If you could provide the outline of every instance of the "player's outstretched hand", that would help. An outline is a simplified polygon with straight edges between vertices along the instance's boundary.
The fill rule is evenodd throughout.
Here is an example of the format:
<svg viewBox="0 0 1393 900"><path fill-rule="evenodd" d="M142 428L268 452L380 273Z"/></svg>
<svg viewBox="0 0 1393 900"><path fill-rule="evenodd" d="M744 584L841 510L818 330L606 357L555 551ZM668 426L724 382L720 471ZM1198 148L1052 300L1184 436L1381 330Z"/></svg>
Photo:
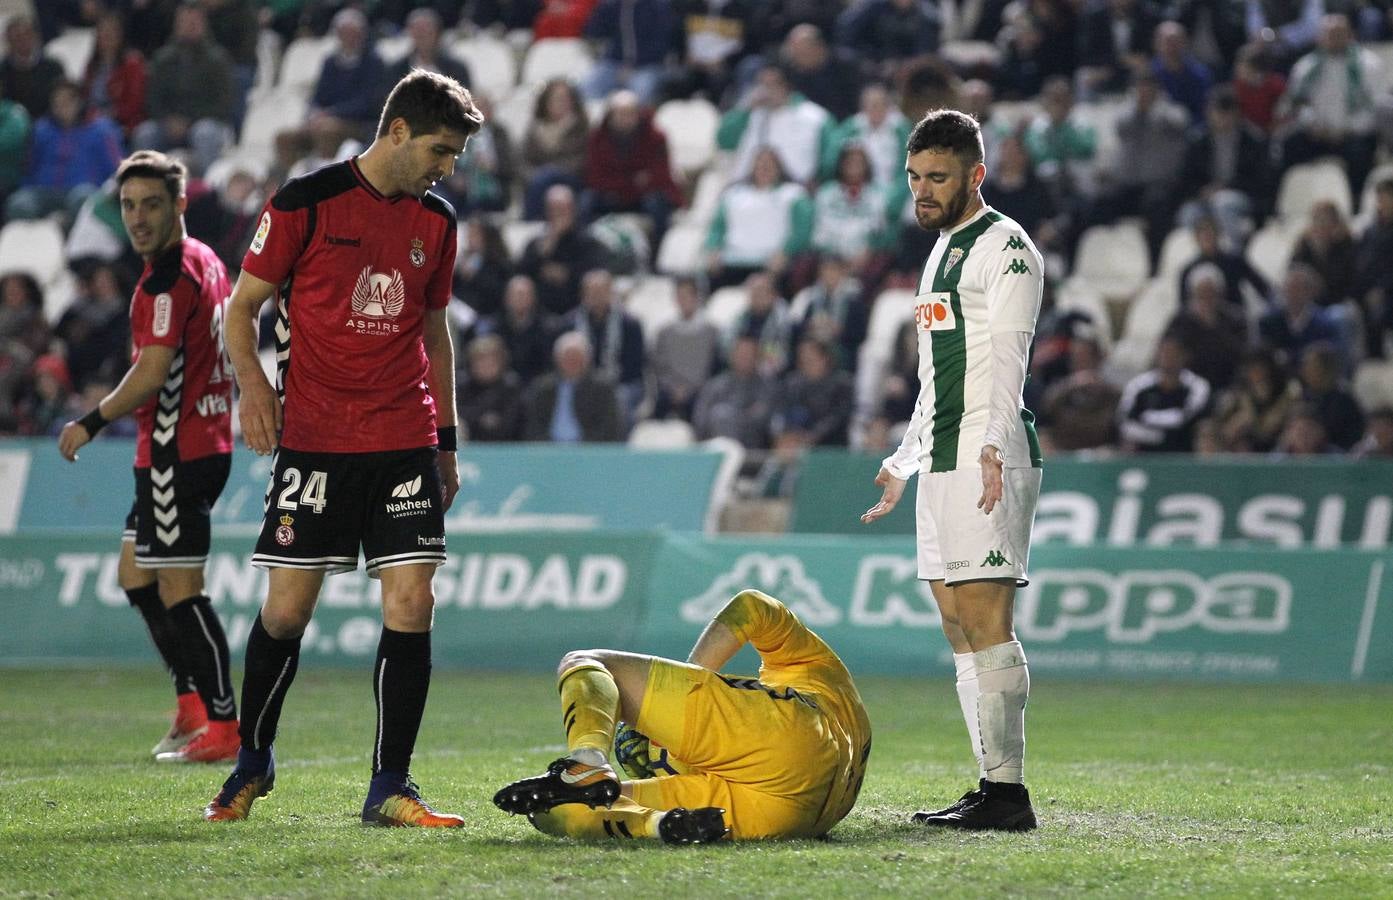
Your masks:
<svg viewBox="0 0 1393 900"><path fill-rule="evenodd" d="M904 491L906 481L891 474L886 468L882 467L873 483L883 488L882 498L861 516L862 524L868 524L886 515L893 510L898 503Z"/></svg>
<svg viewBox="0 0 1393 900"><path fill-rule="evenodd" d="M249 449L259 455L269 455L275 450L282 425L282 410L279 398L264 377L248 378L241 386L241 398L239 404L239 416L245 443Z"/></svg>
<svg viewBox="0 0 1393 900"><path fill-rule="evenodd" d="M59 452L65 460L72 462L78 460L77 451L91 441L91 436L84 425L75 421L69 421L64 426L60 434L58 444Z"/></svg>
<svg viewBox="0 0 1393 900"><path fill-rule="evenodd" d="M459 478L456 453L452 451L437 452L437 464L442 486L442 511L448 511L459 490Z"/></svg>
<svg viewBox="0 0 1393 900"><path fill-rule="evenodd" d="M1001 499L1003 492L1003 461L1000 449L989 444L982 447L979 457L979 464L982 472L983 492L976 506L989 516L994 507Z"/></svg>

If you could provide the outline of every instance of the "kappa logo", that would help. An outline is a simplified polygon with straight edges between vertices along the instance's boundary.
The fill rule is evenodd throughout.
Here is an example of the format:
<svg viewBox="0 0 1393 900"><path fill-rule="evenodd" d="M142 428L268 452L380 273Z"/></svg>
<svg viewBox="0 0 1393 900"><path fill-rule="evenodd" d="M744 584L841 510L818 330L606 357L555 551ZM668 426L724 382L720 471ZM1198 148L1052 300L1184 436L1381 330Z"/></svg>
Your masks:
<svg viewBox="0 0 1393 900"><path fill-rule="evenodd" d="M985 559L981 565L986 566L999 567L1005 565L1009 565L1009 562L999 550L992 550L987 555Z"/></svg>
<svg viewBox="0 0 1393 900"><path fill-rule="evenodd" d="M1019 236L1013 235L1009 238L1004 250L1023 250L1027 248L1023 240Z"/></svg>
<svg viewBox="0 0 1393 900"><path fill-rule="evenodd" d="M1030 274L1031 270L1025 260L1018 258L1011 261L1004 270L1002 274Z"/></svg>
<svg viewBox="0 0 1393 900"><path fill-rule="evenodd" d="M422 476L418 475L413 479L399 484L393 488L391 496L398 498L407 498L415 496L420 491L422 484Z"/></svg>
<svg viewBox="0 0 1393 900"><path fill-rule="evenodd" d="M746 588L755 588L780 599L806 623L816 626L836 624L842 617L842 610L825 599L818 581L807 574L800 558L790 554L773 555L761 553L747 553L738 558L729 571L717 576L703 594L684 600L680 606L682 619L689 622L705 622L722 609L732 596Z"/></svg>
<svg viewBox="0 0 1393 900"><path fill-rule="evenodd" d="M271 219L269 211L263 213L258 228L250 245L250 249L253 254L258 255L263 251L271 226Z"/></svg>

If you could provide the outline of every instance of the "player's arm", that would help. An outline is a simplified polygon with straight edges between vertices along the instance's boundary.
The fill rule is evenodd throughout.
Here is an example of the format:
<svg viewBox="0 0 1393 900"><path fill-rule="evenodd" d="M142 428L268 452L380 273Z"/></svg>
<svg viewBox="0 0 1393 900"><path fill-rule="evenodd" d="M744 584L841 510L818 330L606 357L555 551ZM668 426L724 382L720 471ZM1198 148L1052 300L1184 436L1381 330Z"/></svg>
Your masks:
<svg viewBox="0 0 1393 900"><path fill-rule="evenodd" d="M989 515L1003 494L1004 454L1014 430L1021 427L1021 399L1027 374L1029 350L1043 295L1044 263L1038 251L1025 236L1004 237L993 235L987 239L1000 242L984 259L981 275L985 280L992 361L988 421L979 458L984 489L977 506Z"/></svg>
<svg viewBox="0 0 1393 900"><path fill-rule="evenodd" d="M833 651L778 600L758 590L746 589L735 595L717 615L701 634L688 657L690 663L718 672L747 642L754 646L766 665L781 666L824 659L834 656Z"/></svg>
<svg viewBox="0 0 1393 900"><path fill-rule="evenodd" d="M916 400L915 407L900 444L892 455L884 460L873 483L882 488L882 497L861 516L861 523L868 524L886 515L895 508L902 496L908 479L917 472L920 465L921 438L925 417L921 402Z"/></svg>
<svg viewBox="0 0 1393 900"><path fill-rule="evenodd" d="M234 368L240 392L239 419L247 447L259 455L268 455L275 449L282 424L281 404L275 390L265 376L257 351L257 325L261 307L275 294L276 286L242 269L235 286L225 314L224 335L229 358Z"/></svg>
<svg viewBox="0 0 1393 900"><path fill-rule="evenodd" d="M94 437L108 423L131 413L155 395L167 379L177 351L177 347L155 344L142 347L136 362L127 372L115 389L100 401L94 409L81 419L66 423L59 435L59 453L69 461L77 460L77 451Z"/></svg>
<svg viewBox="0 0 1393 900"><path fill-rule="evenodd" d="M429 387L436 404L437 427L442 440L437 457L437 463L441 477L444 509L449 509L459 489L459 479L454 442L456 438L455 371L453 338L450 333L447 307L426 309L423 327L423 344L429 363Z"/></svg>

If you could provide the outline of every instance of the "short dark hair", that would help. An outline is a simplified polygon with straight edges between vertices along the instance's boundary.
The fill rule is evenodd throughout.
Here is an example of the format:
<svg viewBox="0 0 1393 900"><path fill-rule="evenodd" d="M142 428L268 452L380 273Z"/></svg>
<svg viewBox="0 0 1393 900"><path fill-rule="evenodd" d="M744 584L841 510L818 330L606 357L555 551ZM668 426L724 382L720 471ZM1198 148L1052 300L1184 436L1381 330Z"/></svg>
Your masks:
<svg viewBox="0 0 1393 900"><path fill-rule="evenodd" d="M391 122L398 118L404 119L413 136L432 134L447 128L468 137L479 131L485 118L475 104L470 91L453 78L422 69L413 69L395 85L388 96L381 115L377 133L379 137L387 134Z"/></svg>
<svg viewBox="0 0 1393 900"><path fill-rule="evenodd" d="M907 143L907 156L927 150L945 150L952 153L969 164L981 163L984 159L984 151L979 123L971 116L958 110L941 108L928 111L913 127Z"/></svg>
<svg viewBox="0 0 1393 900"><path fill-rule="evenodd" d="M150 150L139 150L122 161L117 170L116 177L118 189L130 178L148 178L162 180L172 199L176 199L184 195L188 169L179 160L158 151Z"/></svg>

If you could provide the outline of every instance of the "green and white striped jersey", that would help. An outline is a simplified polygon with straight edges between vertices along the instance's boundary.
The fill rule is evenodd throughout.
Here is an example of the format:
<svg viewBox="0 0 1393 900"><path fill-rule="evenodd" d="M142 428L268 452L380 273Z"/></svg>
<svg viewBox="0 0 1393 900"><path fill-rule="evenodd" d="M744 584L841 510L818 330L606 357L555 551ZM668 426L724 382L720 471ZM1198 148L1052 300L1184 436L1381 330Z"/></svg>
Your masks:
<svg viewBox="0 0 1393 900"><path fill-rule="evenodd" d="M948 231L941 232L922 273L914 314L918 332L920 391L910 425L898 449L884 464L897 477L977 466L991 412L993 376L992 334L1034 333L1043 291L1043 259L1025 231L1014 221L985 206L972 219ZM1042 463L1033 417L1017 394L1021 426L1011 428L1003 452L1006 467L1039 467Z"/></svg>

